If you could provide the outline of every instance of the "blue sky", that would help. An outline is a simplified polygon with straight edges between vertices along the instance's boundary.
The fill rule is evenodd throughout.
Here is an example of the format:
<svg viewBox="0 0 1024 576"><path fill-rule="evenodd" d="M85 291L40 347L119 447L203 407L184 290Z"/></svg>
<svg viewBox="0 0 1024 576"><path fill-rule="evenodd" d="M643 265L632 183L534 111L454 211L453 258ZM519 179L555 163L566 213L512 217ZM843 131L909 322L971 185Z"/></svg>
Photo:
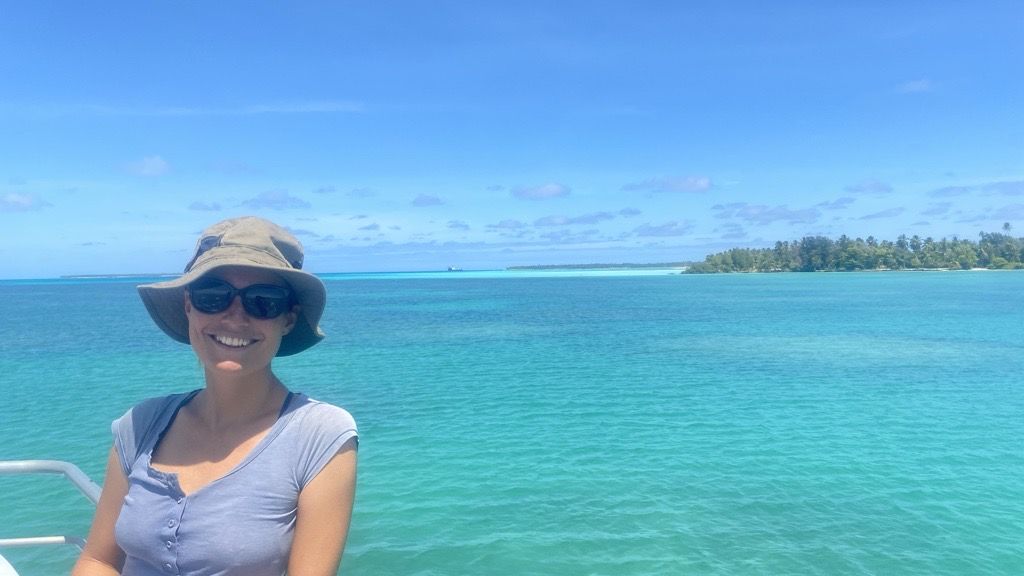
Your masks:
<svg viewBox="0 0 1024 576"><path fill-rule="evenodd" d="M180 271L201 229L219 219L246 214L262 215L292 229L307 247L307 267L315 272L496 268L525 264L681 261L735 246L763 246L808 235L975 237L1009 222L1024 235L1024 6L1021 2L883 1L849 2L306 2L4 3L0 34L0 278Z"/></svg>

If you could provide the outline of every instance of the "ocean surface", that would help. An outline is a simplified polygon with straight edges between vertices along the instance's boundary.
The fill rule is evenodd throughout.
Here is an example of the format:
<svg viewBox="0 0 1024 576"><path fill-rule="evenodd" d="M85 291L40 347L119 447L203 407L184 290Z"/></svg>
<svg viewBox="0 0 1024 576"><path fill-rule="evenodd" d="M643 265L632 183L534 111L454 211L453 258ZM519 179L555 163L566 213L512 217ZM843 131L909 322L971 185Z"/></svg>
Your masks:
<svg viewBox="0 0 1024 576"><path fill-rule="evenodd" d="M329 338L311 351L275 362L278 373L291 388L349 408L360 424L359 490L342 573L353 576L528 575L1024 575L1024 272L918 272L687 276L659 271L604 273L571 272L325 275L330 298L323 324ZM201 370L189 348L165 337L149 319L130 280L0 281L0 459L70 459L99 482L110 443L109 422L142 398L200 387ZM87 533L92 506L59 477L0 477L0 537ZM4 552L25 576L67 574L75 554L64 548L35 548Z"/></svg>

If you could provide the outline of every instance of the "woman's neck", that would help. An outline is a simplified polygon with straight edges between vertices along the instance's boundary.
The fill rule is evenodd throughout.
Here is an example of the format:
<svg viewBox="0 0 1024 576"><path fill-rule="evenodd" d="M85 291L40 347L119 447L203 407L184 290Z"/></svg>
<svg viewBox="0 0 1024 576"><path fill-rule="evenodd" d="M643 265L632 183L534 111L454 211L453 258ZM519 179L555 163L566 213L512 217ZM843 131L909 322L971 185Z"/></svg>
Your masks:
<svg viewBox="0 0 1024 576"><path fill-rule="evenodd" d="M278 412L288 392L286 388L268 368L263 374L255 375L250 374L245 378L228 378L206 371L206 387L192 402L195 406L197 415L212 429L231 427L240 423L248 423Z"/></svg>

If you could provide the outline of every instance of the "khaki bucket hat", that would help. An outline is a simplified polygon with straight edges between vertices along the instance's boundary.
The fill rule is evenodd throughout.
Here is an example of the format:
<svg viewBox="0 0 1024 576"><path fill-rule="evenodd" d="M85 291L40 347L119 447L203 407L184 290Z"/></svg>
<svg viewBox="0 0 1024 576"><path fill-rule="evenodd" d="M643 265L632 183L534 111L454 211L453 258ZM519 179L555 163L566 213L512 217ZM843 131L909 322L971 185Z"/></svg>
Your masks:
<svg viewBox="0 0 1024 576"><path fill-rule="evenodd" d="M275 273L290 286L300 307L300 312L294 328L283 337L277 356L285 356L298 353L316 344L326 336L318 325L326 302L326 288L320 278L301 270L303 262L303 249L301 243L285 229L265 219L250 216L221 221L204 230L197 244L195 251L182 276L170 281L137 286L139 293L150 315L159 328L176 341L189 344L188 323L184 306L185 291L188 285L208 273L224 267L242 267L266 270Z"/></svg>

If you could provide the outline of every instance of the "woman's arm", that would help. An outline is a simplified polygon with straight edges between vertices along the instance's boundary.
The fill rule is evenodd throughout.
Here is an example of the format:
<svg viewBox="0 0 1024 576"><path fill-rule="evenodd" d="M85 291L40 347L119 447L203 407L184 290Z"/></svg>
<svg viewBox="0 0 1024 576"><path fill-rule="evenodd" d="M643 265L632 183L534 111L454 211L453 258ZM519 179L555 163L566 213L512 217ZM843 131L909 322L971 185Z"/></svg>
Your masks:
<svg viewBox="0 0 1024 576"><path fill-rule="evenodd" d="M124 561L124 554L116 543L114 529L123 501L128 489L128 482L123 472L116 450L112 448L108 457L107 467L103 487L86 545L72 572L72 576L106 576L119 574Z"/></svg>
<svg viewBox="0 0 1024 576"><path fill-rule="evenodd" d="M347 442L331 460L303 489L299 496L295 532L287 572L288 576L333 576L337 573L348 532L356 485L356 442L354 439Z"/></svg>

